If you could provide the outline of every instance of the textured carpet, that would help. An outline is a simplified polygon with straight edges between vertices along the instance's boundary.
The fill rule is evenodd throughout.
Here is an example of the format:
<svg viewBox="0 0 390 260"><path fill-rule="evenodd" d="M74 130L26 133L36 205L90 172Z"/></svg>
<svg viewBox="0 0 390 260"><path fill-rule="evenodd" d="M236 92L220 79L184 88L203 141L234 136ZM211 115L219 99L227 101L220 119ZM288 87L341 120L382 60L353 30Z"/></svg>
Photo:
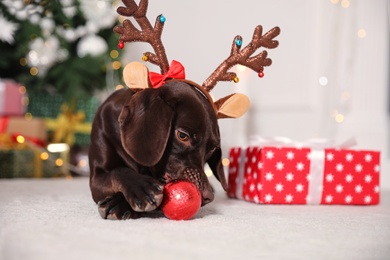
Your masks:
<svg viewBox="0 0 390 260"><path fill-rule="evenodd" d="M72 179L28 180L24 179L10 180L0 180L0 260L47 259L63 260L76 259L193 259L366 259L390 259L390 191L381 192L381 204L377 206L301 206L259 205L241 201L228 199L219 188L215 201L201 209L196 218L189 221L172 221L162 217L122 221L111 221L101 219L90 196L87 178Z"/></svg>

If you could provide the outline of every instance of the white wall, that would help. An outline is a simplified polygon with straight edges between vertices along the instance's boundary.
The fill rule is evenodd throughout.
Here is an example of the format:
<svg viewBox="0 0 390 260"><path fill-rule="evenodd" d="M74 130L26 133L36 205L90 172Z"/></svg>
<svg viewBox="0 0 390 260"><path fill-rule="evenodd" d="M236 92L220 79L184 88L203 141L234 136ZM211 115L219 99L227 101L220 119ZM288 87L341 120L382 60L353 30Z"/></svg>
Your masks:
<svg viewBox="0 0 390 260"><path fill-rule="evenodd" d="M148 17L152 20L162 12L167 19L163 35L163 40L169 59L179 60L186 68L187 78L201 84L209 75L229 54L232 41L235 35L239 34L243 36L245 46L250 40L255 26L261 23L266 31L277 25L283 30L277 38L280 42L280 47L269 51L269 56L273 61L273 65L265 70L265 77L260 79L255 72L248 70L239 73L240 83L219 83L212 93L218 98L236 91L247 94L251 100L251 108L243 118L221 120L220 125L225 156L231 146L246 145L249 136L256 134L266 136L284 136L302 141L314 137L326 137L340 142L349 137L356 137L359 148L378 150L382 151L382 188L390 188L390 176L389 129L387 108L388 104L389 39L388 0L367 1L363 0L351 0L348 8L342 7L341 3L334 4L329 0L276 0L272 1L260 0L212 0L182 1L167 0L163 1L150 1ZM126 46L128 60L140 60L143 52L151 49L148 45L138 43ZM334 115L336 111L344 116L344 121L337 124ZM319 79L322 75L328 79L328 84L324 86L319 84ZM364 29L367 34L364 38L358 38L358 29ZM151 71L157 67L150 66Z"/></svg>

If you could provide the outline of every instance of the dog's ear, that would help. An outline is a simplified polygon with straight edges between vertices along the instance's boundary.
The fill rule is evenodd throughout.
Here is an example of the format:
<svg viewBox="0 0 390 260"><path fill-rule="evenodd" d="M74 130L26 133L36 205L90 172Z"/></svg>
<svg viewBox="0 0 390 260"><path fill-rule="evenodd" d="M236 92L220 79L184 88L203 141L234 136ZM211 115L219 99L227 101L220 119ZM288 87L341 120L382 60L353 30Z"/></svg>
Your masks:
<svg viewBox="0 0 390 260"><path fill-rule="evenodd" d="M174 110L163 100L159 94L159 90L153 89L146 89L133 95L130 103L123 107L118 119L122 144L127 153L138 163L146 167L150 167L156 164L162 157L167 144L171 128L171 124L174 117Z"/></svg>
<svg viewBox="0 0 390 260"><path fill-rule="evenodd" d="M127 64L123 70L123 78L125 82L125 83L129 88L136 89L140 89L151 88L151 84L149 80L149 72L147 68L144 64L135 61L128 64Z"/></svg>
<svg viewBox="0 0 390 260"><path fill-rule="evenodd" d="M249 106L250 102L247 96L243 94L237 93L230 95L220 99L215 102L214 103L215 106L217 110L217 117L218 119L225 118L237 118L242 116L247 110Z"/></svg>
<svg viewBox="0 0 390 260"><path fill-rule="evenodd" d="M224 190L226 191L228 187L224 172L223 166L222 163L222 156L221 149L219 148L217 148L213 153L211 157L209 158L207 162L214 175L220 182Z"/></svg>

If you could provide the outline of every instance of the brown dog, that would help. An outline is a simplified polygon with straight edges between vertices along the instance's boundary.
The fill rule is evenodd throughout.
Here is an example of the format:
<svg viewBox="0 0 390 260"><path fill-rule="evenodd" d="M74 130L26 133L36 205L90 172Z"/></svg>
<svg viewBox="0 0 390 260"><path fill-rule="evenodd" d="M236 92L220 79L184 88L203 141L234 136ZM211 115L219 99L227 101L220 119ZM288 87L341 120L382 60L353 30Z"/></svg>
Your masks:
<svg viewBox="0 0 390 260"><path fill-rule="evenodd" d="M249 105L249 100L244 94L233 93L214 102L209 93L219 81L239 81L236 73L228 71L234 66L238 64L248 67L257 72L260 77L264 75L263 70L265 66L270 66L272 62L265 51L255 54L260 47L275 48L279 45L274 39L281 31L277 26L264 34L261 25L256 27L251 41L246 47L242 46L242 37L238 35L234 38L230 54L201 85L185 80L184 67L174 59L169 65L161 37L166 18L162 15L158 16L153 27L146 15L149 0L140 0L138 5L134 0L122 0L124 6L118 7L117 11L120 15L133 18L140 28L133 25L134 21L126 19L113 30L120 35L120 48L123 48L125 42L148 42L155 52L145 52L142 59L160 67L161 75L153 72L149 73L145 65L135 62L128 64L124 69L124 80L129 89L116 91L102 104L95 117L93 124L89 157L91 170L90 183L93 198L98 204L99 212L103 218L116 219L136 218L159 207L162 201L162 190L167 182L178 179L188 180L195 184L202 194L202 206L212 201L214 197L213 191L203 170L204 164L208 163L214 174L226 191L227 185L221 161L220 137L217 118L237 118L245 113Z"/></svg>
<svg viewBox="0 0 390 260"><path fill-rule="evenodd" d="M161 204L163 187L166 182L177 179L184 179L193 182L202 193L202 206L212 201L215 196L203 169L206 161L225 190L227 186L221 162L220 136L217 121L217 116L206 96L188 83L179 81L171 81L156 90L151 88L138 92L129 89L116 91L102 104L95 117L91 135L91 143L89 155L91 172L90 185L94 201L98 203L99 212L103 218L116 219L136 218L141 216L143 212L151 211L155 209Z"/></svg>

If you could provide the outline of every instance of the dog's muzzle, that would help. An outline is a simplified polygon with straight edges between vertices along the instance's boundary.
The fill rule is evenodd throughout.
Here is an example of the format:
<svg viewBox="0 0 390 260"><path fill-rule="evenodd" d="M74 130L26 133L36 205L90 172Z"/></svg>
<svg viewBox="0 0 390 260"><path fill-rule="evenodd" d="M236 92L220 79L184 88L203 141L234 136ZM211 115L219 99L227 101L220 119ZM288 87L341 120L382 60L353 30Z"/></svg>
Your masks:
<svg viewBox="0 0 390 260"><path fill-rule="evenodd" d="M170 182L174 180L179 179L186 180L196 185L202 196L202 206L206 205L214 200L214 193L205 173L195 168L185 168L184 171L176 176L172 176L170 173L166 172L163 178L166 183Z"/></svg>
<svg viewBox="0 0 390 260"><path fill-rule="evenodd" d="M195 168L186 168L183 173L184 179L185 179L195 184L201 193L202 195L202 206L203 206L209 203L214 200L214 193L212 188L207 178L207 177L203 171L202 172Z"/></svg>

